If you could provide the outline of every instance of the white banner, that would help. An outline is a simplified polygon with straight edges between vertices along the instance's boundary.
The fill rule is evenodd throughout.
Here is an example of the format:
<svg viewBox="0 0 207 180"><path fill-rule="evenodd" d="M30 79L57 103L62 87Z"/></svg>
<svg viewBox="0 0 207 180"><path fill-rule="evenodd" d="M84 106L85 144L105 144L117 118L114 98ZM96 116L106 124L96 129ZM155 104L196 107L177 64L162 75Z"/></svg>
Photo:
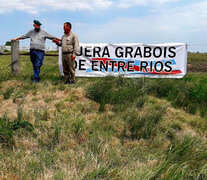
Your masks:
<svg viewBox="0 0 207 180"><path fill-rule="evenodd" d="M62 49L60 46L59 51L59 67L60 75L63 76L64 76L62 64Z"/></svg>
<svg viewBox="0 0 207 180"><path fill-rule="evenodd" d="M79 54L76 58L76 76L85 77L103 77L108 75L117 76L121 75L125 77L135 78L138 77L163 78L182 78L186 74L187 64L187 46L183 43L177 43L155 44L93 44L89 44L81 43L80 48ZM60 47L59 56L59 64L61 75L62 73L61 49Z"/></svg>

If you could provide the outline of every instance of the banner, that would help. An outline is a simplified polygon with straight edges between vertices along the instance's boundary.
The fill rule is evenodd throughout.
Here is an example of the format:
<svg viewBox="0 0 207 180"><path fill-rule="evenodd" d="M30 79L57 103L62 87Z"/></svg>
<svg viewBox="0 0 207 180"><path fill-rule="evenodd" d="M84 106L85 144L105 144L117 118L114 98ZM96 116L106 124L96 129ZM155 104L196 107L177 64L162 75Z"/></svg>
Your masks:
<svg viewBox="0 0 207 180"><path fill-rule="evenodd" d="M63 76L64 76L62 64L62 49L63 48L59 47L59 67L60 75ZM77 71L77 70L76 69L76 71Z"/></svg>
<svg viewBox="0 0 207 180"><path fill-rule="evenodd" d="M186 74L187 64L187 46L183 43L177 43L155 44L118 44L89 44L81 43L80 46L79 54L76 58L76 76L85 77L102 77L110 75L113 76L120 76L134 78L140 77L161 78L182 78ZM59 65L61 74L62 74L61 55L61 47L59 53Z"/></svg>

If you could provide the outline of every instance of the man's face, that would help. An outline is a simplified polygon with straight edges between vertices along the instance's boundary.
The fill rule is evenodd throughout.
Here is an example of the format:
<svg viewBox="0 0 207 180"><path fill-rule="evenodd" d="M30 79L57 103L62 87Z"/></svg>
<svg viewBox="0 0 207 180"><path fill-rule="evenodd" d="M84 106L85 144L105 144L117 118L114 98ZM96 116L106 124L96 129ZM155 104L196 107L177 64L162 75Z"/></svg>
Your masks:
<svg viewBox="0 0 207 180"><path fill-rule="evenodd" d="M35 23L33 25L35 29L40 29L40 25L39 25Z"/></svg>
<svg viewBox="0 0 207 180"><path fill-rule="evenodd" d="M67 26L67 24L64 24L63 28L65 33L67 34L70 33L71 30L70 27Z"/></svg>

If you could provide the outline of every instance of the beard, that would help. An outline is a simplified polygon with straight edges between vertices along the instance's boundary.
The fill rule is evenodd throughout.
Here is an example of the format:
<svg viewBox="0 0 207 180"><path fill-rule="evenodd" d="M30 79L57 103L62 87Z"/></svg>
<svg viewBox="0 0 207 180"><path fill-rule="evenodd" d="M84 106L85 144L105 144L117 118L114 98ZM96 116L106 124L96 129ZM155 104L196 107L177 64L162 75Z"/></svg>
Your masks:
<svg viewBox="0 0 207 180"><path fill-rule="evenodd" d="M35 27L35 31L38 32L41 30L36 28Z"/></svg>

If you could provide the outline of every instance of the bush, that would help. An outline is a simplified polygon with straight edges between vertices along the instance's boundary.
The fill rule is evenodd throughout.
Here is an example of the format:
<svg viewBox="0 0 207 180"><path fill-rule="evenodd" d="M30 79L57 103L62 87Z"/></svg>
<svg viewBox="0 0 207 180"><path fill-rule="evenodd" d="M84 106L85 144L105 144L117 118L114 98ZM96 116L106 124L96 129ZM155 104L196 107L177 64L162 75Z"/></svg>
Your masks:
<svg viewBox="0 0 207 180"><path fill-rule="evenodd" d="M128 79L120 77L117 77L119 78L109 76L99 80L93 84L86 90L87 92L87 96L97 102L100 103L100 111L104 111L104 106L108 103L115 105L119 104L124 104L128 102L133 102L139 97L145 96L143 89L142 90L143 85L139 82L133 79Z"/></svg>
<svg viewBox="0 0 207 180"><path fill-rule="evenodd" d="M10 146L14 145L13 133L16 131L17 131L22 128L26 129L27 131L32 132L34 129L31 123L27 122L28 121L24 121L20 118L22 118L22 113L19 109L17 119L13 121L14 120L9 119L5 114L2 119L1 117L0 119L0 143L6 144L7 146L12 147Z"/></svg>

